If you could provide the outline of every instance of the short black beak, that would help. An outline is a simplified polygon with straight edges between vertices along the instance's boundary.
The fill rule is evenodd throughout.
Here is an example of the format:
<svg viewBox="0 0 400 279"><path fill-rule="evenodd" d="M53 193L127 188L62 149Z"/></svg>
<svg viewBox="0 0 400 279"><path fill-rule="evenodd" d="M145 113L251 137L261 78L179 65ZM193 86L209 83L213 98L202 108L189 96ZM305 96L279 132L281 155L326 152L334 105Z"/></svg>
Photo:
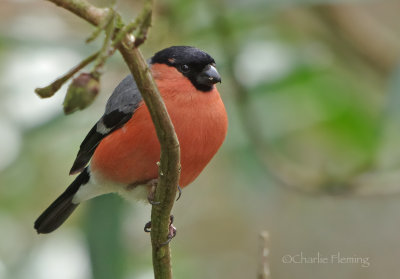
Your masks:
<svg viewBox="0 0 400 279"><path fill-rule="evenodd" d="M219 82L221 82L221 77L215 67L211 65L207 65L197 77L197 82L200 84L209 86Z"/></svg>

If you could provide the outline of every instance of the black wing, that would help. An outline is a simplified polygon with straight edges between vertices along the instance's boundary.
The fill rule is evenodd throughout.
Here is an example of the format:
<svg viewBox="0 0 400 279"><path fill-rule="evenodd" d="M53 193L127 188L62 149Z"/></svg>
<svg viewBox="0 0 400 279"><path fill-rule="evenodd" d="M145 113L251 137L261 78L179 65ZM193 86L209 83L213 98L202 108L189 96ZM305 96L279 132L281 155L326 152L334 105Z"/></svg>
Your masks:
<svg viewBox="0 0 400 279"><path fill-rule="evenodd" d="M120 128L131 118L135 111L142 103L142 97L132 76L128 75L114 90L107 103L104 115L101 118L93 127L89 132L81 144L79 152L70 171L70 174L74 174L82 171L88 163L102 139L114 131Z"/></svg>

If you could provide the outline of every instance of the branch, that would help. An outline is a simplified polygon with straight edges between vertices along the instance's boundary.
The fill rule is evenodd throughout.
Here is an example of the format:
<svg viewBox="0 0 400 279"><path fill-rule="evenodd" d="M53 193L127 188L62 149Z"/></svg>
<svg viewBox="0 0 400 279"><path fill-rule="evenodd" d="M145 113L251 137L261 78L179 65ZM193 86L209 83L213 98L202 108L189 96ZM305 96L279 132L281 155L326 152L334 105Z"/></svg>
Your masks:
<svg viewBox="0 0 400 279"><path fill-rule="evenodd" d="M142 95L144 101L149 111L156 130L161 149L161 155L159 167L159 177L157 189L155 195L155 200L161 203L152 207L151 219L152 225L151 234L151 238L153 254L153 263L155 278L172 278L172 273L170 251L169 244L161 245L167 241L170 214L175 200L180 174L180 146L172 123L160 94L146 62L143 56L137 46L144 41L149 27L151 23L151 13L153 2L152 0L146 0L144 7L144 11L141 13L143 20L138 26L139 30L138 33L141 41L135 42L134 38L127 31L123 36L120 43L116 45L122 55L132 74ZM93 6L84 0L48 0L72 12L82 18L95 25L99 25L107 17L108 9L100 9ZM119 26L122 31L124 27Z"/></svg>
<svg viewBox="0 0 400 279"><path fill-rule="evenodd" d="M172 278L171 258L169 244L162 246L159 244L167 242L167 238L171 211L175 200L180 171L180 149L178 140L172 123L167 112L164 104L145 61L139 49L135 48L130 48L126 43L128 42L123 42L118 48L122 55L137 83L138 87L149 110L161 145L161 156L159 168L159 178L155 198L160 204L152 206L151 221L151 236L153 255L153 265L155 278ZM132 40L129 44L134 44Z"/></svg>
<svg viewBox="0 0 400 279"><path fill-rule="evenodd" d="M98 56L92 72L93 73L98 77L101 75L100 71L101 69L104 65L108 57L114 53L112 51L110 52L111 41L113 37L115 30L114 22L115 16L115 12L111 9L106 18L104 26L103 26L97 30L100 30L100 32L103 28L105 32L105 36L102 47Z"/></svg>
<svg viewBox="0 0 400 279"><path fill-rule="evenodd" d="M96 52L82 61L76 66L69 71L64 75L58 78L48 86L40 88L36 88L35 91L41 98L47 98L52 96L60 89L63 84L73 76L80 70L93 61L98 57L100 52Z"/></svg>
<svg viewBox="0 0 400 279"><path fill-rule="evenodd" d="M260 279L271 279L270 273L269 260L270 253L269 248L269 235L267 231L262 231L259 236L259 243L260 247L259 251L259 260L258 273L257 278Z"/></svg>
<svg viewBox="0 0 400 279"><path fill-rule="evenodd" d="M47 0L70 11L76 15L84 19L90 23L97 26L105 19L107 15L109 10L106 8L99 8L92 5L85 0Z"/></svg>
<svg viewBox="0 0 400 279"><path fill-rule="evenodd" d="M118 45L126 35L136 30L140 25L140 28L135 37L135 47L137 47L144 42L147 36L147 32L151 25L152 11L152 0L147 0L140 14L136 17L135 21L125 25L116 36L115 41L114 39L113 46Z"/></svg>

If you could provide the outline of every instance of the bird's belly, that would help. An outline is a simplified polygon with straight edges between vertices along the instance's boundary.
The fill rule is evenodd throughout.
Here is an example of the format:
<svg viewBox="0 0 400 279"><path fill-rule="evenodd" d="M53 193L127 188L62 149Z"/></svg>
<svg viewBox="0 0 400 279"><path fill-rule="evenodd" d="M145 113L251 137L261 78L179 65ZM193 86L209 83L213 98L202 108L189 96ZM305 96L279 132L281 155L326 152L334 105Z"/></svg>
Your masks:
<svg viewBox="0 0 400 279"><path fill-rule="evenodd" d="M122 128L114 132L105 138L97 148L91 163L91 169L102 176L106 180L124 184L131 184L144 183L158 177L158 168L157 163L160 159L160 146L147 107L142 106L135 113L130 121ZM223 114L217 116L208 112L203 116L201 111L192 112L182 109L170 111L170 116L174 125L180 143L181 153L181 169L180 186L184 187L193 181L205 167L217 151L225 138L227 122L226 115L222 102ZM168 109L168 102L166 103Z"/></svg>
<svg viewBox="0 0 400 279"><path fill-rule="evenodd" d="M94 154L91 163L91 170L96 172L97 176L103 179L127 185L130 184L144 183L158 176L156 162L159 161L160 153L160 146L156 136L155 130L153 125L144 106L137 110L132 118L121 128L115 131L102 140Z"/></svg>

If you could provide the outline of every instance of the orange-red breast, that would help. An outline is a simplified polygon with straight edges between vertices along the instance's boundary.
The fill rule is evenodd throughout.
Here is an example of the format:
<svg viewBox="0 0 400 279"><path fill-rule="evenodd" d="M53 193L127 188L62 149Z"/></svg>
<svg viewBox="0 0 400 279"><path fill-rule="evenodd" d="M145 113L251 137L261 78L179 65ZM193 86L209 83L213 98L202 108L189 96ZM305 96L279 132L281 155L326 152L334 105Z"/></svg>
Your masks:
<svg viewBox="0 0 400 279"><path fill-rule="evenodd" d="M82 143L76 159L69 174L80 173L72 183L42 214L35 222L35 228L38 233L48 233L58 228L81 202L106 193L116 192L128 197L147 198L149 194L151 181L157 180L158 172L157 163L160 157L160 145L149 112L131 75L128 75L114 90L106 105L105 113L90 131ZM215 61L210 55L194 47L182 46L173 46L156 53L150 60L150 68L175 128L180 143L181 153L181 168L180 187L184 187L191 183L201 172L219 149L225 138L227 130L227 117L224 105L216 88L215 83L222 81L215 67Z"/></svg>

